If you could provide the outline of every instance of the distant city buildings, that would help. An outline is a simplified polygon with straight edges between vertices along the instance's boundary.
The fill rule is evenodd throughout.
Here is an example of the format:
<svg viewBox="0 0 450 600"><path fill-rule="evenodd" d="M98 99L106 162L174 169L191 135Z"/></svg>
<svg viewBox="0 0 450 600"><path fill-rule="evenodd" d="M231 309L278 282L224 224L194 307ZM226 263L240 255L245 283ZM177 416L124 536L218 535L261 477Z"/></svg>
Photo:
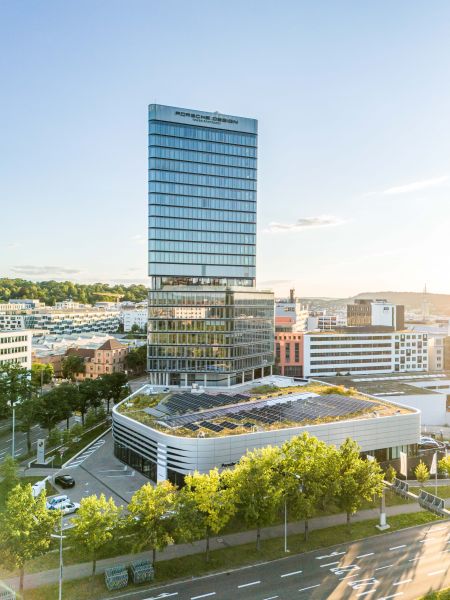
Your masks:
<svg viewBox="0 0 450 600"><path fill-rule="evenodd" d="M392 304L384 300L356 299L354 303L347 305L347 325L360 327L363 326L378 326L391 327L396 330L402 330L405 326L405 313L404 306Z"/></svg>

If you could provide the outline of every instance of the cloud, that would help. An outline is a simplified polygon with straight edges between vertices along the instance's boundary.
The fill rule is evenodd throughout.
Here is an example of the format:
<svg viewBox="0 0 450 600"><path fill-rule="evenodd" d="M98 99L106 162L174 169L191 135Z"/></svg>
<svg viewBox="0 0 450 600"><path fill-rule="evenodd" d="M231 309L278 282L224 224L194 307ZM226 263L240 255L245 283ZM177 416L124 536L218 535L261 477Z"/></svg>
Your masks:
<svg viewBox="0 0 450 600"><path fill-rule="evenodd" d="M20 247L20 243L16 242L11 242L7 244L6 243L6 247L11 249Z"/></svg>
<svg viewBox="0 0 450 600"><path fill-rule="evenodd" d="M142 245L147 244L147 239L144 235L140 234L137 234L133 236L132 235L131 239L134 243L138 245Z"/></svg>
<svg viewBox="0 0 450 600"><path fill-rule="evenodd" d="M310 217L303 217L297 220L296 222L287 224L274 222L270 223L268 227L263 231L266 232L273 233L299 231L307 229L326 227L331 227L343 224L345 221L337 217L330 215L320 215L322 216Z"/></svg>
<svg viewBox="0 0 450 600"><path fill-rule="evenodd" d="M449 175L418 181L403 185L391 187L383 191L383 195L390 195L408 193L418 191L425 189L439 186L445 183L449 180Z"/></svg>
<svg viewBox="0 0 450 600"><path fill-rule="evenodd" d="M11 271L15 274L18 275L35 277L36 276L52 276L59 277L57 276L76 275L82 272L78 269L68 268L64 267L52 266L20 265L11 267Z"/></svg>

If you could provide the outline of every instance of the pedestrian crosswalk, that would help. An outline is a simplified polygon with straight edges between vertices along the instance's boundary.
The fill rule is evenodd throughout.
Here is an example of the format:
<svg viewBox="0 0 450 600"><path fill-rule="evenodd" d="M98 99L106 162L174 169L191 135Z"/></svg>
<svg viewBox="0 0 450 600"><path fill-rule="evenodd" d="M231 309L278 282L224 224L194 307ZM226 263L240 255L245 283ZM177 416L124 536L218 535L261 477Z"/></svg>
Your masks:
<svg viewBox="0 0 450 600"><path fill-rule="evenodd" d="M81 464L94 453L98 449L105 444L105 439L101 438L103 439L98 440L93 444L87 448L84 452L75 458L71 461L69 463L65 468L69 469L77 467Z"/></svg>

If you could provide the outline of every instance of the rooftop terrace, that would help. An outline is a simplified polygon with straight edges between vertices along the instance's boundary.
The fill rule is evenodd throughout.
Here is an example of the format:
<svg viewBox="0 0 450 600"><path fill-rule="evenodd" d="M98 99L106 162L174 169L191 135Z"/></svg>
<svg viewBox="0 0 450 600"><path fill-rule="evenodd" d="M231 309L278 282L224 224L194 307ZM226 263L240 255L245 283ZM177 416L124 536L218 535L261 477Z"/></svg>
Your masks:
<svg viewBox="0 0 450 600"><path fill-rule="evenodd" d="M184 437L203 437L237 435L257 431L266 431L352 419L383 416L388 416L399 412L408 414L409 410L378 399L370 398L352 388L323 384L315 382L286 388L278 388L274 386L262 386L240 394L203 392L197 393L182 391L163 394L148 394L138 393L122 402L117 408L120 413L158 430Z"/></svg>

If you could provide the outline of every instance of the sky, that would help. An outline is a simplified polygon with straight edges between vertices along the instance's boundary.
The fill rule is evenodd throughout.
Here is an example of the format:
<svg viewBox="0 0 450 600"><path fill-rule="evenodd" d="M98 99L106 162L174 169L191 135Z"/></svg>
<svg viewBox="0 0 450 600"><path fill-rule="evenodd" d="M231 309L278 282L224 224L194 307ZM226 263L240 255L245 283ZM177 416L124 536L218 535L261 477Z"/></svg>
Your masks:
<svg viewBox="0 0 450 600"><path fill-rule="evenodd" d="M152 102L257 118L259 122L257 284L284 296L293 285L298 296L346 296L368 291L421 291L426 283L429 292L450 293L448 237L450 224L450 3L446 0L315 1L291 0L272 1L82 0L67 2L47 0L0 0L0 277L147 283L147 105Z"/></svg>

